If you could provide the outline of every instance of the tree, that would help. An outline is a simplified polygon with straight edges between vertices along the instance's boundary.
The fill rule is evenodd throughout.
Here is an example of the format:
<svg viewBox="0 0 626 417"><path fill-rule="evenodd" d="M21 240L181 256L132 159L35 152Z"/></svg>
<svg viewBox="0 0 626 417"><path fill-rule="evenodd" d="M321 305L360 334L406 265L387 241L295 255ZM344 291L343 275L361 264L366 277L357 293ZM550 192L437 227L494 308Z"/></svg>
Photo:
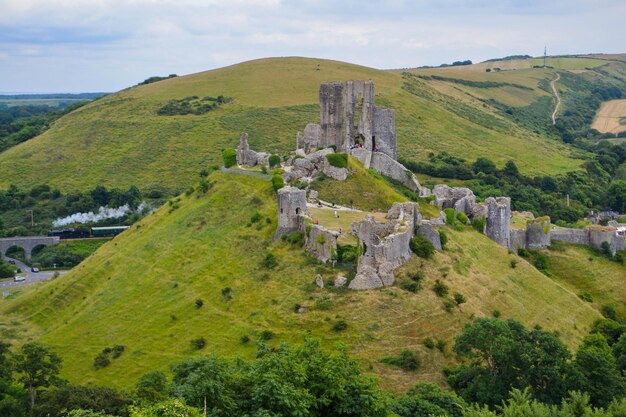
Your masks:
<svg viewBox="0 0 626 417"><path fill-rule="evenodd" d="M438 416L459 417L463 415L463 410L466 406L465 401L453 393L442 390L434 384L420 383L411 389L403 396L391 404L391 410L396 414L402 417L425 416Z"/></svg>
<svg viewBox="0 0 626 417"><path fill-rule="evenodd" d="M222 155L223 157L224 167L229 168L236 165L237 163L237 153L236 149L228 148L223 150Z"/></svg>
<svg viewBox="0 0 626 417"><path fill-rule="evenodd" d="M20 386L15 383L12 377L13 371L13 364L12 355L9 349L10 344L0 341L0 415L5 416L20 417L24 415L24 404L25 392Z"/></svg>
<svg viewBox="0 0 626 417"><path fill-rule="evenodd" d="M449 372L449 382L462 396L467 401L490 405L500 404L507 397L510 390L515 388L520 389L529 388L534 397L550 403L558 403L566 391L566 384L569 367L567 362L571 354L555 335L541 330L527 331L518 321L482 318L467 324L455 342L454 350L466 363Z"/></svg>
<svg viewBox="0 0 626 417"><path fill-rule="evenodd" d="M612 183L607 192L607 204L614 210L622 212L626 212L626 181L621 180L617 180Z"/></svg>
<svg viewBox="0 0 626 417"><path fill-rule="evenodd" d="M572 387L581 391L588 392L591 397L591 402L597 406L607 406L613 398L617 398L623 396L624 390L624 381L617 368L615 359L611 350L605 338L600 334L595 333L587 336L579 347L574 362L574 371L571 378L571 383Z"/></svg>
<svg viewBox="0 0 626 417"><path fill-rule="evenodd" d="M494 174L497 170L494 162L487 158L483 157L479 157L472 165L473 172L477 174L481 172L485 174Z"/></svg>
<svg viewBox="0 0 626 417"><path fill-rule="evenodd" d="M165 373L161 371L151 371L141 376L136 384L136 396L142 400L142 401L150 404L160 402L166 400L168 396L169 385Z"/></svg>
<svg viewBox="0 0 626 417"><path fill-rule="evenodd" d="M19 376L19 381L23 383L27 389L30 402L30 415L33 416L34 408L37 396L37 391L42 388L48 387L58 381L57 377L61 369L62 359L57 355L46 347L37 343L32 342L24 344L16 356L15 365L15 370Z"/></svg>
<svg viewBox="0 0 626 417"><path fill-rule="evenodd" d="M626 371L626 334L622 334L617 342L612 346L612 350L616 361L616 365L618 369L622 372Z"/></svg>
<svg viewBox="0 0 626 417"><path fill-rule="evenodd" d="M74 384L67 384L60 386L45 390L39 396L38 401L35 407L35 415L39 417L56 416L64 415L65 410L92 410L106 414L115 415L125 415L125 411L129 404L129 402L122 393L112 388L107 387L72 385ZM87 417L92 414L86 414Z"/></svg>
<svg viewBox="0 0 626 417"><path fill-rule="evenodd" d="M516 178L519 177L519 171L514 161L510 160L505 163L504 169L502 171L505 175Z"/></svg>

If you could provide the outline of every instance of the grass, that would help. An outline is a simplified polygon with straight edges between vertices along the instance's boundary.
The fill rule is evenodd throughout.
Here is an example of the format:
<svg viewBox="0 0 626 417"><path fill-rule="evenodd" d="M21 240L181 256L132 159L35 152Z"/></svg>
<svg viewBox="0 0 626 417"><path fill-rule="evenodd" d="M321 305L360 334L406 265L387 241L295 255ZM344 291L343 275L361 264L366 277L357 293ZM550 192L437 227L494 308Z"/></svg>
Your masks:
<svg viewBox="0 0 626 417"><path fill-rule="evenodd" d="M626 266L620 264L607 259L588 247L558 242L557 250L547 250L542 252L549 257L550 270L555 280L578 294L587 293L593 297L593 306L599 310L605 304L613 305L622 320L626 319L626 307L624 303L626 299L626 288L623 283L626 276Z"/></svg>
<svg viewBox="0 0 626 417"><path fill-rule="evenodd" d="M361 163L353 158L349 158L348 168L351 172L346 181L339 182L328 178L316 180L312 187L319 192L319 199L340 205L367 211L387 211L393 202L404 202L409 200L407 198L395 190L381 177L374 176L365 169Z"/></svg>
<svg viewBox="0 0 626 417"><path fill-rule="evenodd" d="M13 184L24 187L47 183L64 191L93 188L97 184L125 188L133 184L145 189L157 181L174 193L186 189L202 168L221 162L220 152L225 147L236 147L241 131L250 132L250 143L253 148L283 155L292 150L296 131L302 131L307 123L319 121L318 104L319 83L330 80L371 79L375 82L378 106L395 108L399 155L406 158L425 159L428 152L444 151L471 159L485 155L500 164L513 158L524 174L556 174L575 169L582 163L572 157L570 148L516 126L465 92L445 94L437 91L435 84L424 83L416 87L418 95L403 89L405 82L400 72L378 70L336 61L302 58L274 58L251 61L228 67L131 88L99 99L58 120L46 133L0 154L0 188ZM156 111L170 100L191 96L232 96L233 101L203 115L157 116ZM546 94L536 87L540 80L549 76L549 70L516 75L505 81L534 86L534 94Z"/></svg>
<svg viewBox="0 0 626 417"><path fill-rule="evenodd" d="M243 335L254 341L270 330L274 336L269 343L302 342L308 335L322 339L328 350L343 342L363 365L380 376L384 386L400 393L419 380L443 383L442 368L456 361L449 349L462 326L474 317L489 317L494 309L529 326L539 325L548 330L558 330L569 347L578 344L599 314L570 290L543 275L527 263L468 227L460 231L448 228L448 250L427 261L414 258L397 272L398 280L405 280L422 270L422 290L415 294L395 287L371 291L351 291L314 286L314 277L321 273L326 283L345 272L320 264L286 242L271 240L276 227L276 201L269 180L214 172L208 179L215 184L206 195L181 196L176 208L165 205L121 235L101 246L92 256L68 274L50 282L30 286L0 302L0 337L18 344L34 338L53 347L65 360L62 376L73 382L130 387L142 373L154 369L166 369L171 363L202 353L191 349L190 340L205 337L207 345L203 351L222 355L252 357L256 343L241 344ZM423 366L411 375L379 362L383 357L396 355L405 348L415 352L423 359ZM429 290L437 279L466 298L467 302L446 312L443 300ZM105 346L126 345L125 353L105 369L95 370L92 361ZM442 351L426 349L421 342L427 337L443 340L449 346ZM269 252L275 256L278 265L270 270L261 265ZM332 331L333 324L343 320L348 326L341 332ZM249 218L258 212L262 220L247 227ZM310 308L302 315L293 310L296 304ZM515 270L509 267L511 258L520 260ZM224 288L231 288L228 300L223 295ZM205 301L200 309L195 306L196 299ZM383 190L369 189L377 195L384 195Z"/></svg>
<svg viewBox="0 0 626 417"><path fill-rule="evenodd" d="M621 132L626 131L626 99L619 100L611 100L603 103L599 110L597 112L592 127L602 133L612 133L616 134Z"/></svg>
<svg viewBox="0 0 626 417"><path fill-rule="evenodd" d="M335 211L331 208L309 208L308 210L314 222L319 222L319 224L330 230L337 231L341 229L342 234L338 239L338 243L344 245L356 245L356 238L348 234L353 222L357 222L363 220L368 214L372 214L377 221L381 222L385 222L385 217L386 213L380 212L376 212L372 213L363 211L337 211L338 217L335 216Z"/></svg>

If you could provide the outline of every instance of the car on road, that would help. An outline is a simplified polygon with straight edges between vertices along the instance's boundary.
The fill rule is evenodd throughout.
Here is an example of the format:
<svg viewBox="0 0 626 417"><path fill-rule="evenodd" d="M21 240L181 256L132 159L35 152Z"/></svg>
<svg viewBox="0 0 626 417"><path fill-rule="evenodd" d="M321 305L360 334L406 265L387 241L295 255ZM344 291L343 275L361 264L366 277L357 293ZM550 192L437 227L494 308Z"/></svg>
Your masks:
<svg viewBox="0 0 626 417"><path fill-rule="evenodd" d="M16 261L15 263L15 260L11 259L7 262L10 264L15 265Z"/></svg>
<svg viewBox="0 0 626 417"><path fill-rule="evenodd" d="M21 282L26 280L26 278L22 276L15 276L14 279L15 282Z"/></svg>
<svg viewBox="0 0 626 417"><path fill-rule="evenodd" d="M39 268L35 267L33 267L32 269L31 267L31 272L36 273L40 272Z"/></svg>

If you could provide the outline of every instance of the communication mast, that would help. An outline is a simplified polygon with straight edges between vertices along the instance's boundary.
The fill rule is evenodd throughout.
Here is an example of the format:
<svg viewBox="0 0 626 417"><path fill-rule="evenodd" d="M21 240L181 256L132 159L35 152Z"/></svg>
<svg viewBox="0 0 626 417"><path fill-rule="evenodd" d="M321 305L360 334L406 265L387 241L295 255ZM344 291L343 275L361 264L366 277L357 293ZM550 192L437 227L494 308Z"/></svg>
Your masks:
<svg viewBox="0 0 626 417"><path fill-rule="evenodd" d="M547 49L548 48L544 46L544 51L543 66L545 69L546 65Z"/></svg>

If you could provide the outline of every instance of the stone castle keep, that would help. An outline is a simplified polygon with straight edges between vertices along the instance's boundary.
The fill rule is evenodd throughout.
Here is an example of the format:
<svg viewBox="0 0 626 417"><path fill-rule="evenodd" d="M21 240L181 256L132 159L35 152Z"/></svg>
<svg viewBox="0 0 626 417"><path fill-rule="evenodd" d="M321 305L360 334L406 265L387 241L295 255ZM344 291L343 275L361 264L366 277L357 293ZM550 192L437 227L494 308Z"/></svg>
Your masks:
<svg viewBox="0 0 626 417"><path fill-rule="evenodd" d="M549 217L534 218L531 213L520 213L528 219L523 228L511 228L512 211L510 197L489 197L482 203L477 203L474 193L468 188L437 185L431 190L420 185L414 174L397 161L397 144L394 110L378 108L375 104L374 85L372 81L323 82L320 86L320 124L307 124L303 134L297 132L295 153L281 164L283 181L287 184L299 184L300 188L287 185L277 190L278 208L278 224L275 239L293 232L304 233L304 250L322 262L334 262L337 258L337 241L339 233L314 223L307 210L309 203L321 204L315 190L309 190L307 199L307 185L320 175L339 181L345 181L351 173L350 168L331 164L331 153L344 152L362 163L364 167L396 180L423 197L430 196L432 204L440 209L440 217L432 219L423 219L417 203L394 203L388 212L384 222L378 222L370 215L352 225L349 233L357 238L359 251L355 278L348 284L350 289L369 289L394 285L394 270L411 259L410 241L414 236L421 235L433 244L436 250L442 251L441 237L437 229L444 224L445 216L442 210L450 208L465 213L472 222L484 218L484 235L508 250L515 251L522 248L534 250L547 248L555 240L587 245L603 250L608 247L613 254L626 248L625 234L620 234L615 227L592 226L585 229L569 229L552 227ZM268 164L269 154L250 150L248 135L243 133L237 151L237 164L251 166Z"/></svg>

